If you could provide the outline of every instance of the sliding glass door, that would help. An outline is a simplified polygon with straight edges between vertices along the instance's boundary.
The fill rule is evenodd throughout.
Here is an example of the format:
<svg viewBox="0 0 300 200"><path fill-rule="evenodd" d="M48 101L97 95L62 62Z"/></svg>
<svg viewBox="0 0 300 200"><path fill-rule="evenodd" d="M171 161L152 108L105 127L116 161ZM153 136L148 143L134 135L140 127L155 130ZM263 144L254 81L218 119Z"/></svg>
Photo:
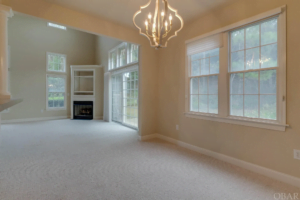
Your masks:
<svg viewBox="0 0 300 200"><path fill-rule="evenodd" d="M112 120L118 122L122 123L122 108L123 110L122 101L122 74L120 74L112 76L112 113Z"/></svg>
<svg viewBox="0 0 300 200"><path fill-rule="evenodd" d="M126 71L112 76L112 120L134 128L138 128L138 70Z"/></svg>

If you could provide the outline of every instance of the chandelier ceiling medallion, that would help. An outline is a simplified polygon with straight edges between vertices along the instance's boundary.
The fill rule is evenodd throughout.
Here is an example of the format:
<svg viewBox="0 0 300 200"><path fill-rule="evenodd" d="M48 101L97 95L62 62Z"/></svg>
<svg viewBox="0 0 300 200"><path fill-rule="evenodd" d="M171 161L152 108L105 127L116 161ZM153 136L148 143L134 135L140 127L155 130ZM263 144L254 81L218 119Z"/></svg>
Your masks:
<svg viewBox="0 0 300 200"><path fill-rule="evenodd" d="M135 13L133 18L133 22L135 26L139 29L140 34L146 36L150 42L151 47L155 47L157 49L164 47L167 47L167 44L170 39L177 36L177 34L183 27L184 23L182 17L178 15L177 10L173 8L169 5L167 0L151 0L145 5L140 7L140 10ZM154 15L150 12L155 8Z"/></svg>

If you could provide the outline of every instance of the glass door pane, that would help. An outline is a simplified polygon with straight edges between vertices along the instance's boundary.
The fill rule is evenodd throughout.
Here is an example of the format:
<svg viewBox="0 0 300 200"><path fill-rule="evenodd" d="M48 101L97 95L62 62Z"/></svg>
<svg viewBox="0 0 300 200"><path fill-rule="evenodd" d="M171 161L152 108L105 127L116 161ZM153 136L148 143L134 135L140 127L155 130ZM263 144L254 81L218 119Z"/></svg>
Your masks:
<svg viewBox="0 0 300 200"><path fill-rule="evenodd" d="M112 76L112 120L118 122L122 123L122 86L122 74L118 75Z"/></svg>
<svg viewBox="0 0 300 200"><path fill-rule="evenodd" d="M138 128L138 70L132 71L123 73L118 75L112 76L112 120L118 122L119 122L132 127Z"/></svg>
<svg viewBox="0 0 300 200"><path fill-rule="evenodd" d="M134 127L138 127L138 71L134 71L132 72L128 72L123 74L123 119L123 123Z"/></svg>

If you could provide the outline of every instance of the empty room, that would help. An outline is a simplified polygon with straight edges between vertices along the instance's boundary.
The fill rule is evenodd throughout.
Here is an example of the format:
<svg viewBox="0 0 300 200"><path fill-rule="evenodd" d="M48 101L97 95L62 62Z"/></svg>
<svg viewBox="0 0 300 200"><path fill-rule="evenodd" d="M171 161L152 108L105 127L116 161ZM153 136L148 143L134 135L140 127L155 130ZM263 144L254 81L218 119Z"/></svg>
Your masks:
<svg viewBox="0 0 300 200"><path fill-rule="evenodd" d="M299 68L300 56L300 0L134 0L0 0L0 200L143 200L300 200L300 89Z"/></svg>

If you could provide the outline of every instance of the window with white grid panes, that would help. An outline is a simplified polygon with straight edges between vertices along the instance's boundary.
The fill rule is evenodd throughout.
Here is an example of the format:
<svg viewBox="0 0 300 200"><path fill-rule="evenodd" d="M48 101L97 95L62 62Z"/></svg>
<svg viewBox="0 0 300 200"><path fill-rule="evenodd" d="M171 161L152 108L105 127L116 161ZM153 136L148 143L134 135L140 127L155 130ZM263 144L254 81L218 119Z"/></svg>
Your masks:
<svg viewBox="0 0 300 200"><path fill-rule="evenodd" d="M138 56L139 46L134 44L128 44L128 50L129 54L128 65L129 63L138 62Z"/></svg>
<svg viewBox="0 0 300 200"><path fill-rule="evenodd" d="M117 50L110 52L109 61L110 65L109 63L110 70L117 68Z"/></svg>
<svg viewBox="0 0 300 200"><path fill-rule="evenodd" d="M122 74L120 74L112 76L111 80L112 82L112 120L118 122L122 123L123 119L123 113L122 115L123 108L122 104L123 96L123 92L122 88L123 80Z"/></svg>
<svg viewBox="0 0 300 200"><path fill-rule="evenodd" d="M230 67L229 71L230 75L230 115L235 116L239 116L251 118L257 118L275 120L277 119L277 71L278 65L277 34L278 30L277 25L277 17L276 17L242 28L230 32Z"/></svg>
<svg viewBox="0 0 300 200"><path fill-rule="evenodd" d="M61 54L53 53L48 52L47 55L47 71L54 72L66 72L66 55Z"/></svg>
<svg viewBox="0 0 300 200"><path fill-rule="evenodd" d="M131 72L127 72L123 74L123 123L134 127L138 127L138 71L133 71Z"/></svg>
<svg viewBox="0 0 300 200"><path fill-rule="evenodd" d="M109 52L109 70L111 70L122 67L132 64L134 64L139 61L139 47L138 45L124 42L125 43L122 43L113 49Z"/></svg>
<svg viewBox="0 0 300 200"><path fill-rule="evenodd" d="M209 113L218 114L218 85L219 63L219 48L199 53L190 56L190 77L189 75L190 83L190 111L194 112Z"/></svg>
<svg viewBox="0 0 300 200"><path fill-rule="evenodd" d="M47 75L47 109L65 109L66 107L66 102L65 104L66 96L66 78L65 76Z"/></svg>
<svg viewBox="0 0 300 200"><path fill-rule="evenodd" d="M118 49L118 53L119 63L118 67L121 67L126 65L127 63L127 43L123 43Z"/></svg>

